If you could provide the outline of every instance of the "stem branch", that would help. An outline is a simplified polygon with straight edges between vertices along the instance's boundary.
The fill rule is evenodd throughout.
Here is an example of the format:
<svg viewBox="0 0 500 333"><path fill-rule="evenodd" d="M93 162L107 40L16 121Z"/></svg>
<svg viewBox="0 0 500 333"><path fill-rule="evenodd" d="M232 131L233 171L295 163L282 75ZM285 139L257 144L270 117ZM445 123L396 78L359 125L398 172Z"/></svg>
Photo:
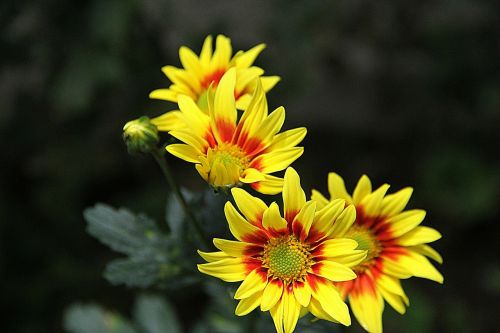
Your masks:
<svg viewBox="0 0 500 333"><path fill-rule="evenodd" d="M201 241L206 248L209 248L210 246L199 223L192 212L188 205L186 200L173 176L172 172L169 166L164 157L164 149L160 148L151 151L152 155L160 167L165 178L167 182L177 199L181 205L185 213L198 236Z"/></svg>

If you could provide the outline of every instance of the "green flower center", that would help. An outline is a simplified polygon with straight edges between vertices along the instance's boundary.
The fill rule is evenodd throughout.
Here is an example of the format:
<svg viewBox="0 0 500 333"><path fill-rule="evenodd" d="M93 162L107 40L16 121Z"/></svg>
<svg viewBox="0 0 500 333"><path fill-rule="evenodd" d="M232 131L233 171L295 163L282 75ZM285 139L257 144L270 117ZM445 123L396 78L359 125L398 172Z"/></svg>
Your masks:
<svg viewBox="0 0 500 333"><path fill-rule="evenodd" d="M348 238L355 240L358 244L357 250L367 250L367 255L363 262L354 267L353 270L358 273L363 272L373 264L374 259L378 257L381 251L381 245L375 236L370 230L365 227L358 225L353 225L346 233L343 237Z"/></svg>
<svg viewBox="0 0 500 333"><path fill-rule="evenodd" d="M239 183L239 178L243 172L248 166L249 160L245 153L236 145L223 144L213 149L209 149L207 157L209 169L209 183L216 187L230 187Z"/></svg>
<svg viewBox="0 0 500 333"><path fill-rule="evenodd" d="M263 266L268 268L268 276L278 278L287 283L304 279L312 263L311 256L307 246L298 241L294 236L286 236L272 239L264 246Z"/></svg>

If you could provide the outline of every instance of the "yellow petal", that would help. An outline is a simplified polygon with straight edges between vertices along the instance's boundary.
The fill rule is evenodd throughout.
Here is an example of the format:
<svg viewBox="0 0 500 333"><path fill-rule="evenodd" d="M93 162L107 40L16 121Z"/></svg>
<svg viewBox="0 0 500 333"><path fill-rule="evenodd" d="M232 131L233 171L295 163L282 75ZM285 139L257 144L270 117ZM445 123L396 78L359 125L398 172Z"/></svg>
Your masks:
<svg viewBox="0 0 500 333"><path fill-rule="evenodd" d="M203 70L199 60L195 53L190 49L184 46L182 46L179 50L179 57L184 68L189 72L193 73L198 80L202 79L204 74L203 75Z"/></svg>
<svg viewBox="0 0 500 333"><path fill-rule="evenodd" d="M229 69L221 79L215 93L213 108L209 101L209 111L211 116L210 119L212 123L212 129L214 129L214 133L218 141L228 142L232 139L236 123L237 113L235 105L234 92L236 77L236 73L234 69Z"/></svg>
<svg viewBox="0 0 500 333"><path fill-rule="evenodd" d="M292 224L292 230L298 239L302 242L306 239L308 235L314 219L316 208L316 201L307 201L300 211L295 217Z"/></svg>
<svg viewBox="0 0 500 333"><path fill-rule="evenodd" d="M182 112L179 116L183 119L184 123L191 129L192 129L193 133L201 137L205 137L210 127L209 123L209 119L207 115L202 111L199 108L194 101L190 98L186 96L180 95L178 98L178 103L179 107Z"/></svg>
<svg viewBox="0 0 500 333"><path fill-rule="evenodd" d="M379 292L376 291L375 295L368 293L360 293L356 295L350 295L349 300L351 309L357 320L364 329L370 332L377 333L382 333L382 316L384 305L383 299Z"/></svg>
<svg viewBox="0 0 500 333"><path fill-rule="evenodd" d="M323 320L327 320L336 323L340 323L336 320L325 311L318 300L311 298L308 309L314 316L318 318Z"/></svg>
<svg viewBox="0 0 500 333"><path fill-rule="evenodd" d="M282 192L284 182L282 178L264 174L264 180L257 182L251 184L252 188L253 188L257 191L263 194L270 195L274 195L279 193Z"/></svg>
<svg viewBox="0 0 500 333"><path fill-rule="evenodd" d="M201 154L203 152L207 149L208 145L207 141L201 137L200 137L196 135L190 130L183 128L185 129L180 129L174 130L169 132L169 134L188 145L192 147Z"/></svg>
<svg viewBox="0 0 500 333"><path fill-rule="evenodd" d="M277 280L271 280L266 286L263 292L261 304L261 311L267 311L274 307L281 298L283 291L283 284L280 280L276 279Z"/></svg>
<svg viewBox="0 0 500 333"><path fill-rule="evenodd" d="M259 170L252 168L248 168L243 171L243 172L239 179L242 183L252 183L261 181L265 180L265 175L260 172Z"/></svg>
<svg viewBox="0 0 500 333"><path fill-rule="evenodd" d="M199 163L199 159L198 157L201 153L194 148L188 145L184 144L172 144L168 146L167 145L166 150L173 155L188 162L195 163Z"/></svg>
<svg viewBox="0 0 500 333"><path fill-rule="evenodd" d="M282 170L286 168L303 154L304 148L302 147L294 147L290 148L286 148L274 151L260 155L251 162L251 167L255 167L264 173L273 173Z"/></svg>
<svg viewBox="0 0 500 333"><path fill-rule="evenodd" d="M213 240L214 246L228 255L234 257L241 257L243 256L245 251L249 247L253 245L248 243L238 241L234 241L217 238L214 238Z"/></svg>
<svg viewBox="0 0 500 333"><path fill-rule="evenodd" d="M391 238L397 238L415 228L425 219L426 213L424 210L416 210L411 210L405 211L390 218L386 220L390 225L390 232L389 234Z"/></svg>
<svg viewBox="0 0 500 333"><path fill-rule="evenodd" d="M435 250L431 247L425 244L421 244L414 246L408 247L408 249L420 254L424 255L432 259L441 264L443 263L443 259L441 255Z"/></svg>
<svg viewBox="0 0 500 333"><path fill-rule="evenodd" d="M324 260L319 262L312 266L312 269L315 274L323 277L331 281L338 282L343 281L347 281L352 280L356 278L356 274L348 267L333 261L329 260Z"/></svg>
<svg viewBox="0 0 500 333"><path fill-rule="evenodd" d="M236 291L234 298L237 299L243 299L249 297L258 292L263 291L267 284L267 276L257 269L255 269L247 275L243 282Z"/></svg>
<svg viewBox="0 0 500 333"><path fill-rule="evenodd" d="M415 253L410 251L412 259L407 263L411 265L412 272L414 276L428 279L442 284L444 281L442 274L433 266L425 256Z"/></svg>
<svg viewBox="0 0 500 333"><path fill-rule="evenodd" d="M379 287L378 290L381 294L382 296L398 313L403 314L406 312L406 307L402 297L385 289L384 287Z"/></svg>
<svg viewBox="0 0 500 333"><path fill-rule="evenodd" d="M153 91L149 94L149 98L154 99L164 100L173 102L177 102L177 93L169 89L158 89Z"/></svg>
<svg viewBox="0 0 500 333"><path fill-rule="evenodd" d="M345 203L343 199L335 199L329 203L320 210L316 212L312 227L316 231L322 234L322 237L318 238L318 240L331 234L334 229L334 225L338 224L337 219L344 210L344 203Z"/></svg>
<svg viewBox="0 0 500 333"><path fill-rule="evenodd" d="M211 60L210 65L210 70L214 71L218 69L225 68L228 66L232 53L231 43L230 39L222 35L218 35L216 38L216 44L215 51Z"/></svg>
<svg viewBox="0 0 500 333"><path fill-rule="evenodd" d="M356 210L353 204L345 208L335 221L331 230L330 234L335 237L342 237L345 233L352 225L356 219Z"/></svg>
<svg viewBox="0 0 500 333"><path fill-rule="evenodd" d="M302 305L304 307L308 307L310 302L312 293L310 288L308 284L303 282L294 282L293 285L293 292L298 303Z"/></svg>
<svg viewBox="0 0 500 333"><path fill-rule="evenodd" d="M299 212L305 204L306 200L305 198L305 194L300 184L300 178L296 171L292 167L288 167L285 173L283 190L283 194L284 210L285 218L288 222L292 222L294 218Z"/></svg>
<svg viewBox="0 0 500 333"><path fill-rule="evenodd" d="M377 287L379 291L384 298L395 310L401 314L405 314L406 308L409 304L409 300L401 286L400 280L389 276L384 274L377 278Z"/></svg>
<svg viewBox="0 0 500 333"><path fill-rule="evenodd" d="M240 95L236 100L236 108L239 110L245 110L247 109L252 97L253 96L249 93L247 93Z"/></svg>
<svg viewBox="0 0 500 333"><path fill-rule="evenodd" d="M309 275L308 278L308 282L311 288L313 297L318 300L325 312L333 318L344 325L348 327L351 323L349 312L347 306L342 299L339 293L330 281L320 277Z"/></svg>
<svg viewBox="0 0 500 333"><path fill-rule="evenodd" d="M348 267L353 267L359 264L365 259L367 255L367 251L363 250L355 250L348 253L350 254L345 254L340 256L336 256L331 258L332 260Z"/></svg>
<svg viewBox="0 0 500 333"><path fill-rule="evenodd" d="M400 245L407 246L411 246L416 245L433 242L441 238L441 234L436 230L432 228L423 226L420 226L406 233L397 239L397 241Z"/></svg>
<svg viewBox="0 0 500 333"><path fill-rule="evenodd" d="M399 279L390 276L386 274L382 274L376 279L377 287L381 287L390 292L397 295L401 296L405 296L405 293L402 287Z"/></svg>
<svg viewBox="0 0 500 333"><path fill-rule="evenodd" d="M210 60L212 56L212 36L208 35L204 41L201 52L200 53L200 62L204 69L207 70L209 69L210 61Z"/></svg>
<svg viewBox="0 0 500 333"><path fill-rule="evenodd" d="M357 185L354 190L353 195L353 203L357 205L358 204L360 203L363 198L367 195L371 193L372 188L370 180L366 175L363 175L359 180Z"/></svg>
<svg viewBox="0 0 500 333"><path fill-rule="evenodd" d="M262 225L266 230L280 231L287 230L287 222L281 216L278 205L274 201L264 212L262 220Z"/></svg>
<svg viewBox="0 0 500 333"><path fill-rule="evenodd" d="M239 122L239 126L241 126L241 133L246 133L249 138L254 136L258 128L262 122L267 116L268 110L266 97L261 84L259 80L255 80L257 81L256 88L250 101L248 105L243 113Z"/></svg>
<svg viewBox="0 0 500 333"><path fill-rule="evenodd" d="M283 312L284 304L283 300L279 300L270 310L270 313L272 317L277 333L284 333L283 322L284 317Z"/></svg>
<svg viewBox="0 0 500 333"><path fill-rule="evenodd" d="M227 202L224 207L225 215L231 232L235 238L241 241L248 241L250 242L261 241L265 242L266 240L261 229L258 228L250 223L241 216L230 202Z"/></svg>
<svg viewBox="0 0 500 333"><path fill-rule="evenodd" d="M274 136L270 145L265 149L268 151L272 151L296 146L298 144L302 141L307 133L307 129L303 127L299 127L301 128L297 128L285 131Z"/></svg>
<svg viewBox="0 0 500 333"><path fill-rule="evenodd" d="M285 118L285 110L283 107L279 107L273 111L268 117L264 119L257 129L256 136L261 139L261 140L266 146L270 144L276 133L278 133L283 125Z"/></svg>
<svg viewBox="0 0 500 333"><path fill-rule="evenodd" d="M203 164L196 164L195 167L198 172L203 179L208 182L209 181L209 177L208 172L209 174L210 169L208 168ZM200 160L203 160L203 157L200 157Z"/></svg>
<svg viewBox="0 0 500 333"><path fill-rule="evenodd" d="M256 46L247 51L242 53L235 59L236 67L241 68L247 68L251 66L254 62L256 58L262 51L266 46L265 44L260 44Z"/></svg>
<svg viewBox="0 0 500 333"><path fill-rule="evenodd" d="M430 263L426 257L417 253L408 250L408 254L399 256L393 263L400 268L400 270L404 269L411 273L411 275L418 277L425 278L439 283L443 283L443 277L441 273ZM384 269L388 268L384 262ZM386 261L391 262L391 259Z"/></svg>
<svg viewBox="0 0 500 333"><path fill-rule="evenodd" d="M186 91L192 94L198 92L201 88L199 81L193 73L171 66L165 66L161 69L167 77L177 86L182 87L181 91ZM171 90L173 87L171 85Z"/></svg>
<svg viewBox="0 0 500 333"><path fill-rule="evenodd" d="M155 125L159 131L169 132L170 130L185 128L186 126L179 116L180 116L181 112L177 110L173 110L165 113L157 117L151 119L151 123Z"/></svg>
<svg viewBox="0 0 500 333"><path fill-rule="evenodd" d="M329 239L322 242L314 252L315 255L323 257L335 257L349 254L357 248L358 244L355 240L346 238L336 238L332 239Z"/></svg>
<svg viewBox="0 0 500 333"><path fill-rule="evenodd" d="M260 78L264 91L267 92L270 90L280 81L280 77L278 76L264 76Z"/></svg>
<svg viewBox="0 0 500 333"><path fill-rule="evenodd" d="M240 258L229 258L216 261L205 264L201 264L197 265L199 271L208 275L216 277L224 281L229 282L235 282L244 280L246 276L246 270L245 266Z"/></svg>
<svg viewBox="0 0 500 333"><path fill-rule="evenodd" d="M284 333L291 333L295 328L300 314L301 306L296 300L293 293L292 289L288 288L284 290L282 302L283 302L283 317Z"/></svg>
<svg viewBox="0 0 500 333"><path fill-rule="evenodd" d="M311 196L311 200L313 200L317 202L317 208L320 210L324 208L329 202L329 200L324 197L320 192L314 189L313 188Z"/></svg>
<svg viewBox="0 0 500 333"><path fill-rule="evenodd" d="M197 95L192 89L192 88L186 85L181 82L177 82L177 83L170 85L168 89L175 93L177 97L177 102L180 95L184 95L189 97L193 99L197 99Z"/></svg>
<svg viewBox="0 0 500 333"><path fill-rule="evenodd" d="M261 220L265 210L267 209L267 205L260 199L251 195L243 189L237 188L233 188L231 191L235 202L239 210L245 217L248 221L255 225L259 224L260 219Z"/></svg>
<svg viewBox="0 0 500 333"><path fill-rule="evenodd" d="M217 261L224 259L227 259L232 258L225 253L221 251L217 252L205 252L198 250L198 254L205 260L208 262L212 262Z"/></svg>
<svg viewBox="0 0 500 333"><path fill-rule="evenodd" d="M249 85L254 83L255 80L265 72L260 68L256 67L251 67L245 69L237 70L237 78L235 88L235 93L240 93L249 89Z"/></svg>
<svg viewBox="0 0 500 333"><path fill-rule="evenodd" d="M249 313L259 306L262 298L262 292L257 292L250 296L250 297L242 299L238 304L235 310L235 314L238 316L243 316Z"/></svg>
<svg viewBox="0 0 500 333"><path fill-rule="evenodd" d="M365 215L370 216L376 216L380 215L380 208L384 197L390 185L384 184L373 192L367 195L363 198L359 204L364 208Z"/></svg>
<svg viewBox="0 0 500 333"><path fill-rule="evenodd" d="M383 258L382 265L385 273L389 274L391 276L395 277L399 279L405 279L411 277L412 274L409 268L402 265L399 261L388 259L390 258Z"/></svg>
<svg viewBox="0 0 500 333"><path fill-rule="evenodd" d="M398 214L403 211L407 204L414 190L410 187L407 187L393 194L388 195L383 199L381 207L381 214L379 215L386 216L392 216Z"/></svg>
<svg viewBox="0 0 500 333"><path fill-rule="evenodd" d="M328 174L328 189L330 194L331 200L334 199L343 199L347 201L348 203L352 203L352 199L350 195L348 193L345 186L344 180L337 174L333 172L332 172Z"/></svg>

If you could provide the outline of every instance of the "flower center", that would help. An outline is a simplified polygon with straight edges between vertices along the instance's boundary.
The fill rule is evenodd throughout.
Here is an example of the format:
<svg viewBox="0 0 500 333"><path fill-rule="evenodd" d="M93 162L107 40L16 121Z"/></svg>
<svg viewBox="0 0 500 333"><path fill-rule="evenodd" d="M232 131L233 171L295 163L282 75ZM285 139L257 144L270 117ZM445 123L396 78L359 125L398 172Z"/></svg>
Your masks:
<svg viewBox="0 0 500 333"><path fill-rule="evenodd" d="M378 257L381 251L381 245L373 233L368 229L362 226L357 225L353 225L346 233L343 237L354 239L358 244L357 250L367 250L367 256L362 263L358 264L353 270L358 273L362 273L373 264L374 259Z"/></svg>
<svg viewBox="0 0 500 333"><path fill-rule="evenodd" d="M307 246L298 241L294 236L283 236L285 237L273 238L267 243L264 248L263 262L262 263L264 267L268 268L268 276L278 278L288 284L294 281L301 280L302 282L307 274L307 270L311 267L312 262L311 255Z"/></svg>
<svg viewBox="0 0 500 333"><path fill-rule="evenodd" d="M228 144L222 144L212 149L209 149L207 154L209 169L210 167L209 178L209 183L214 186L219 187L230 187L239 183L239 178L244 170L248 167L249 160L245 153L237 146Z"/></svg>

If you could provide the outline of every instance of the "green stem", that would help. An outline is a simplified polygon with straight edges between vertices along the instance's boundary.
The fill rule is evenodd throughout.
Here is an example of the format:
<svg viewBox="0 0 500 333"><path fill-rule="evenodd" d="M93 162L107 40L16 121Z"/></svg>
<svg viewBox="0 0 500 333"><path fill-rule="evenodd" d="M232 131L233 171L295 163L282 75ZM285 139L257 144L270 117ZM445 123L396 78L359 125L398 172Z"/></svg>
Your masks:
<svg viewBox="0 0 500 333"><path fill-rule="evenodd" d="M165 178L172 191L173 191L177 199L181 205L188 219L195 230L199 238L205 247L208 249L210 246L199 223L190 209L185 198L173 176L172 172L169 166L164 157L164 149L160 148L151 151L152 155L160 167Z"/></svg>

